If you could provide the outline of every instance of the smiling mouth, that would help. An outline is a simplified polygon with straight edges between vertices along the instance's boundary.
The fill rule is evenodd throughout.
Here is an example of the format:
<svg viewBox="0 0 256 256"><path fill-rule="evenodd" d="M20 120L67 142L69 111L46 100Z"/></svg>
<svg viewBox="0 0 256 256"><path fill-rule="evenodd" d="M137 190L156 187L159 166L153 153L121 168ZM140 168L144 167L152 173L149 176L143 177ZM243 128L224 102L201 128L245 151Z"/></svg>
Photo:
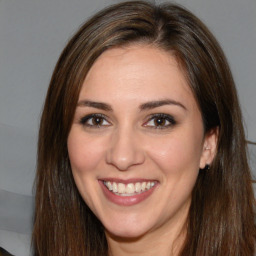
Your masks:
<svg viewBox="0 0 256 256"><path fill-rule="evenodd" d="M103 181L103 183L107 189L116 195L125 197L137 195L145 192L149 190L155 186L157 182L155 181L147 181L132 183L125 184L123 183L108 181Z"/></svg>

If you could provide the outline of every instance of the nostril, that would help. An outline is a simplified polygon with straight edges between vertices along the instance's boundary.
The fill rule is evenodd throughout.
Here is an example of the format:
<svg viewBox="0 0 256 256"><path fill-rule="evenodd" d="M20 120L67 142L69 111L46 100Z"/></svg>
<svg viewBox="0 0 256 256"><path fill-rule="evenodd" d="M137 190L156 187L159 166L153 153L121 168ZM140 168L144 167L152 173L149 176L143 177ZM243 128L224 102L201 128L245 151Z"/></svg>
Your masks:
<svg viewBox="0 0 256 256"><path fill-rule="evenodd" d="M138 137L136 132L129 123L125 122L126 123L120 123L118 129L113 132L109 142L109 146L106 153L106 163L115 166L118 170L123 171L128 170L131 166L136 165L142 164L144 161L144 154L142 144L137 142L142 141Z"/></svg>
<svg viewBox="0 0 256 256"><path fill-rule="evenodd" d="M138 147L133 147L126 145L128 146L120 147L120 144L119 147L114 147L108 150L108 151L106 155L106 160L107 164L110 164L114 166L121 171L124 171L128 170L131 166L138 165L143 163L145 158L144 155L143 151Z"/></svg>

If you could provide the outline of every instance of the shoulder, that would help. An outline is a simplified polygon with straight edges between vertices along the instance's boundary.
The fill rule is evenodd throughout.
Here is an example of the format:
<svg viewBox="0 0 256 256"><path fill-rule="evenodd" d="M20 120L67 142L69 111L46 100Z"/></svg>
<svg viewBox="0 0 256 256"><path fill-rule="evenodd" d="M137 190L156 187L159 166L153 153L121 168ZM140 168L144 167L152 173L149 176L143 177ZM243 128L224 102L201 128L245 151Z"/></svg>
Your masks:
<svg viewBox="0 0 256 256"><path fill-rule="evenodd" d="M0 248L0 256L15 256L11 254L5 250L1 247Z"/></svg>

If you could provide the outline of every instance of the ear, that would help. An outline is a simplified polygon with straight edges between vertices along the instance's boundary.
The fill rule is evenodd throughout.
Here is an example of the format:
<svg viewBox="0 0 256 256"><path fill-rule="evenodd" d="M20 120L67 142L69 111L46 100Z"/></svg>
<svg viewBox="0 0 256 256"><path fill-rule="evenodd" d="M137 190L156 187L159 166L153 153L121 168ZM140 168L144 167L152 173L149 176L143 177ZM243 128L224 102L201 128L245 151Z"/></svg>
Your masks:
<svg viewBox="0 0 256 256"><path fill-rule="evenodd" d="M219 128L217 127L212 129L206 133L204 138L202 152L200 160L200 169L204 169L207 165L210 166L216 154L217 150L217 144L219 132Z"/></svg>

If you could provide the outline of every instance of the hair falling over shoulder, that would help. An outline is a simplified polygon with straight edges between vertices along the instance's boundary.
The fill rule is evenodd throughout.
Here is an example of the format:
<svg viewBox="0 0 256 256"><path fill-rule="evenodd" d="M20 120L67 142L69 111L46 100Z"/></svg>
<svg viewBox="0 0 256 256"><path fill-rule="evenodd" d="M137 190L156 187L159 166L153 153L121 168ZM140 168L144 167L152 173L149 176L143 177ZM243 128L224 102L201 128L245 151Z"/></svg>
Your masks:
<svg viewBox="0 0 256 256"><path fill-rule="evenodd" d="M36 192L36 198L33 237L34 256L107 256L108 248L103 227L81 198L74 182L69 161L67 146L67 139L73 119L75 109L82 84L90 68L101 53L113 47L120 47L130 44L149 44L161 49L175 56L180 63L200 108L206 132L215 129L219 129L218 152L209 171L201 170L192 195L192 200L187 222L187 236L179 256L254 256L256 232L254 219L255 215L255 206L251 175L248 164L246 143L242 121L242 117L234 82L226 59L217 41L201 21L184 8L174 4L166 4L158 6L142 1L132 1L118 4L107 8L98 13L85 23L71 39L63 51L54 70L46 98L41 120L38 143L37 173L35 182Z"/></svg>

